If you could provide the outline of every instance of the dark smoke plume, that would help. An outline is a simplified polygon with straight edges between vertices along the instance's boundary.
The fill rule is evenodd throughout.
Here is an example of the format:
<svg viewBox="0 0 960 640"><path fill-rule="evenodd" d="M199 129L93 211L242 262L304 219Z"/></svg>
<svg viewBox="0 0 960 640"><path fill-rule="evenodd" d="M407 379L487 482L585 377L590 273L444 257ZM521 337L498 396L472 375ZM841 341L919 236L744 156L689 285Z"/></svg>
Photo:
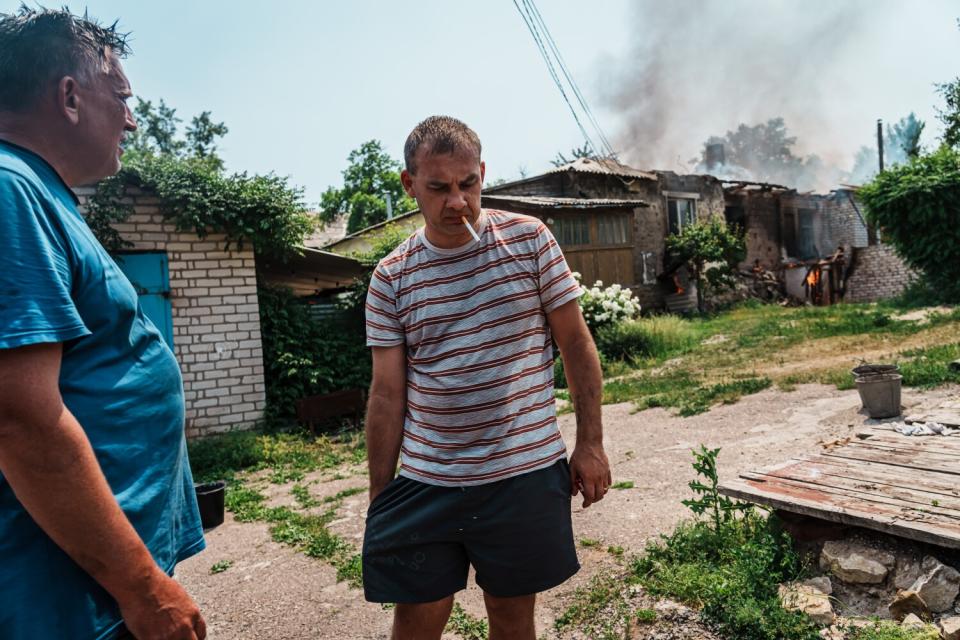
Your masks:
<svg viewBox="0 0 960 640"><path fill-rule="evenodd" d="M850 166L849 149L832 147L829 116L835 87L825 80L835 62L849 54L860 30L871 28L869 18L876 5L864 0L848 0L842 3L729 0L721 2L702 0L659 1L637 0L632 8L636 45L612 85L617 88L607 98L608 106L621 113L626 124L613 143L624 161L636 167L694 171L707 139L736 131L741 124L758 127L779 117L795 143L790 152L796 160L789 176L800 189L828 189L844 176L837 166ZM731 177L763 177L743 167L730 167Z"/></svg>

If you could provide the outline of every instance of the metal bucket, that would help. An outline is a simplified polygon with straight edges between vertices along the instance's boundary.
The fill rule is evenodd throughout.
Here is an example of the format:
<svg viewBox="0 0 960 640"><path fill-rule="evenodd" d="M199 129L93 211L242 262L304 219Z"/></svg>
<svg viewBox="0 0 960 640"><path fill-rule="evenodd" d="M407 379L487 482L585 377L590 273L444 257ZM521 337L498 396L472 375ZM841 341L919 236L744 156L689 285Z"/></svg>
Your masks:
<svg viewBox="0 0 960 640"><path fill-rule="evenodd" d="M896 364L870 364L864 363L852 369L851 372L855 378L887 374L895 374L899 373L899 366Z"/></svg>
<svg viewBox="0 0 960 640"><path fill-rule="evenodd" d="M863 407L867 412L870 418L887 418L899 416L901 412L901 393L902 375L895 373L884 373L857 377L856 383Z"/></svg>
<svg viewBox="0 0 960 640"><path fill-rule="evenodd" d="M195 485L198 507L200 513L202 526L205 529L213 528L223 523L225 506L224 500L225 496L225 481L217 481L199 485Z"/></svg>

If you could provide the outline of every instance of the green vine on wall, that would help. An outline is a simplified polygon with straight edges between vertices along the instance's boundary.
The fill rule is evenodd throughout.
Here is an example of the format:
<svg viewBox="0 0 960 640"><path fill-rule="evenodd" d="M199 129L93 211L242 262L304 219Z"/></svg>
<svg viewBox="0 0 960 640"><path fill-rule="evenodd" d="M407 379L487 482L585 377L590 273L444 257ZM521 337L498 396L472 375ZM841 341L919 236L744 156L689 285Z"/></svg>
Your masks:
<svg viewBox="0 0 960 640"><path fill-rule="evenodd" d="M132 201L126 197L129 187L139 188L158 197L162 214L174 223L179 232L192 231L202 239L210 233L224 233L227 239L225 250L232 245L241 250L248 241L258 254L282 257L302 245L304 238L314 229L315 223L306 212L300 189L289 186L286 178L274 175L224 174L215 163L196 157L183 158L165 154L138 154L128 160L119 174L99 183L87 206L86 218L90 227L109 251L117 251L129 245L111 225L126 220L133 212Z"/></svg>

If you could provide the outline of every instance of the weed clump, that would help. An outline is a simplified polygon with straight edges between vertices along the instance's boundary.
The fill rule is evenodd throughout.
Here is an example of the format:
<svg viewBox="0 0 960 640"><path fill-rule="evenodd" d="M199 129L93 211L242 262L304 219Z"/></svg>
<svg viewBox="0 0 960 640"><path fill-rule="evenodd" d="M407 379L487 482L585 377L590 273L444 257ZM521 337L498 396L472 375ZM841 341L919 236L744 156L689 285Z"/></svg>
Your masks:
<svg viewBox="0 0 960 640"><path fill-rule="evenodd" d="M732 501L719 494L716 460L720 449L709 450L701 446L700 451L694 453L694 468L700 477L689 484L697 497L683 502L696 514L707 518L681 524L673 533L647 546L644 555L634 561L631 578L656 595L669 596L702 608L702 616L721 636L741 640L817 640L818 627L803 614L783 609L778 594L779 584L802 577L804 567L799 556L793 549L792 540L775 517L760 513L749 505Z"/></svg>

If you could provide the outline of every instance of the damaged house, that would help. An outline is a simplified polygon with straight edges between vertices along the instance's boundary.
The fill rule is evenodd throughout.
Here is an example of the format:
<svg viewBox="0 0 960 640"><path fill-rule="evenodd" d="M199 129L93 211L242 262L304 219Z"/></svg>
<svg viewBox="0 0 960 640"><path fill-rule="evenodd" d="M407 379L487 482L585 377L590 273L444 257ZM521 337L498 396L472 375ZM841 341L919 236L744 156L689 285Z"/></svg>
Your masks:
<svg viewBox="0 0 960 640"><path fill-rule="evenodd" d="M756 273L774 273L788 295L817 304L828 304L842 300L853 302L875 301L899 295L915 276L889 246L882 243L879 232L867 223L863 209L856 197L856 187L842 186L826 194L801 193L781 185L738 181L724 183L726 220L744 229L748 254L741 268Z"/></svg>
<svg viewBox="0 0 960 640"><path fill-rule="evenodd" d="M666 236L699 219L723 214L725 205L722 183L712 176L640 171L613 160L582 158L542 174L484 189L482 206L531 215L544 221L557 239L572 270L581 273L583 282L589 285L599 280L608 285L618 283L633 290L645 308L662 308L682 300L685 309L696 305L696 292L688 289L678 296L672 275L663 273ZM369 250L371 240L390 223L410 232L423 225L422 215L414 211L355 233L327 246L326 250L348 255Z"/></svg>
<svg viewBox="0 0 960 640"><path fill-rule="evenodd" d="M687 280L684 270L672 267L666 257L666 237L695 221L721 215L746 231L747 257L740 269L746 273L763 273L790 296L820 304L841 300L870 301L900 294L913 275L867 225L853 187L845 187L824 195L799 193L785 186L761 183L724 181L713 176L637 170L612 159L581 158L538 175L486 188L482 196L482 206L526 214L539 218L552 230L572 270L579 272L586 286L598 281L630 287L644 308L690 311L696 308L696 286ZM373 239L390 224L410 233L424 224L421 214L415 210L345 237L323 248L344 256L367 252Z"/></svg>

